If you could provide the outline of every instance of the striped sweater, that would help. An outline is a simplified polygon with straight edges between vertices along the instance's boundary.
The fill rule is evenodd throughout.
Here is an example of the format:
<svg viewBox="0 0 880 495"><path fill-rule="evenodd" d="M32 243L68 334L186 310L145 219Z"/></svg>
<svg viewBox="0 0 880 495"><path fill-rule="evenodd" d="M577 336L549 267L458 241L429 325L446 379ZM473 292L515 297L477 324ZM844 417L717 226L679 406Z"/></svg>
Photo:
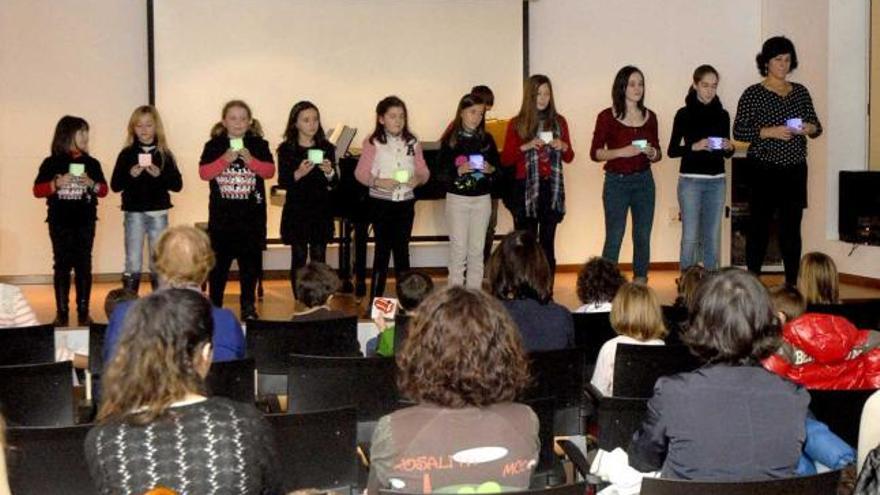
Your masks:
<svg viewBox="0 0 880 495"><path fill-rule="evenodd" d="M34 312L22 294L19 288L11 285L4 284L0 284L0 328L32 326L39 324Z"/></svg>

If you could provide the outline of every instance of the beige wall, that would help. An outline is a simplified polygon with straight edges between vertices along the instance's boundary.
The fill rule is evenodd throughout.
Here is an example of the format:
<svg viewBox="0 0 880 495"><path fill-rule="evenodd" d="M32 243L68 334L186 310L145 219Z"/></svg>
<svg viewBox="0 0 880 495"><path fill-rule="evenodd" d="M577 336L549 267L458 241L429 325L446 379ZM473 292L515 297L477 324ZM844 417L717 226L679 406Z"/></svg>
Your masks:
<svg viewBox="0 0 880 495"><path fill-rule="evenodd" d="M870 154L869 167L873 170L880 170L880 111L876 110L880 108L880 5L874 2L870 2L870 16L871 20L870 33L870 96L871 109L875 109L870 116Z"/></svg>

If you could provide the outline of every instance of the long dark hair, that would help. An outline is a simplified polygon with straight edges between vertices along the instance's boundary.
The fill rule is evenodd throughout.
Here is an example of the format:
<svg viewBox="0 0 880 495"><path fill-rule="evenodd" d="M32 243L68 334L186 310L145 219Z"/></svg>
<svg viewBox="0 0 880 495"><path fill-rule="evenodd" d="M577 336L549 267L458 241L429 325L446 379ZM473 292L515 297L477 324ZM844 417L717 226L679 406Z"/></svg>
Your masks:
<svg viewBox="0 0 880 495"><path fill-rule="evenodd" d="M693 84L689 86L688 92L688 96L695 95L696 91L694 85L698 84L706 75L710 74L714 74L718 80L720 80L720 76L717 70L712 66L708 64L703 64L696 68L693 74Z"/></svg>
<svg viewBox="0 0 880 495"><path fill-rule="evenodd" d="M756 55L756 65L761 76L766 77L768 74L768 64L771 59L783 54L790 54L791 58L789 73L798 68L798 57L793 43L787 38L783 36L776 36L767 39L762 46L761 52Z"/></svg>
<svg viewBox="0 0 880 495"><path fill-rule="evenodd" d="M451 125L441 138L441 142L447 143L451 147L455 147L458 135L463 129L463 125L461 113L466 109L476 105L486 105L481 97L472 93L463 95L459 102L456 113ZM474 134L480 139L485 131L485 119L481 119Z"/></svg>
<svg viewBox="0 0 880 495"><path fill-rule="evenodd" d="M296 125L299 114L305 110L312 109L317 113L319 123L317 132L314 137L315 145L322 146L327 142L325 132L321 123L320 112L316 105L308 101L303 100L294 104L290 111L286 128L283 136L284 140L294 145L298 144L298 136L299 132Z"/></svg>
<svg viewBox="0 0 880 495"><path fill-rule="evenodd" d="M642 76L644 85L645 80L644 75L641 70L634 66L628 65L621 68L616 75L612 87L612 105L614 117L618 119L625 119L627 110L626 103L626 89L628 85L628 81L632 74L637 73ZM644 99L646 91L643 91L642 97L637 103L637 108L641 111L643 118L646 114L647 110L644 104Z"/></svg>
<svg viewBox="0 0 880 495"><path fill-rule="evenodd" d="M510 233L506 236L492 254L488 263L487 272L491 293L501 300L516 299L533 299L543 304L550 302L552 295L552 276L546 256L532 232L521 230Z"/></svg>
<svg viewBox="0 0 880 495"><path fill-rule="evenodd" d="M81 130L89 131L89 125L86 120L80 117L66 115L60 119L56 125L51 145L50 152L53 155L68 155L75 145L74 139L77 132Z"/></svg>
<svg viewBox="0 0 880 495"><path fill-rule="evenodd" d="M524 82L523 97L520 110L516 117L516 129L517 133L521 139L526 140L536 136L538 130L539 118L536 100L540 86L546 84L550 92L550 99L546 111L547 124L552 130L556 123L557 117L552 84L550 80L546 75L538 74L534 74Z"/></svg>
<svg viewBox="0 0 880 495"><path fill-rule="evenodd" d="M378 142L384 144L387 142L385 127L380 121L380 117L385 115L391 108L398 107L402 109L404 114L404 124L401 135L404 141L409 142L417 139L410 131L408 125L408 112L405 103L399 97L391 95L384 98L376 105L376 121L374 130L370 137L370 143Z"/></svg>

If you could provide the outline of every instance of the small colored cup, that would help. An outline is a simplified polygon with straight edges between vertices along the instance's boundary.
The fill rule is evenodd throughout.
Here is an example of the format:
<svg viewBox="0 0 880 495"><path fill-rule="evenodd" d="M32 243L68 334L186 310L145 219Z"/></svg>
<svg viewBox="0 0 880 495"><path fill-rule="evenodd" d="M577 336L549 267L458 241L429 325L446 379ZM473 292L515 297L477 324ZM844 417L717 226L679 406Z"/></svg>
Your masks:
<svg viewBox="0 0 880 495"><path fill-rule="evenodd" d="M84 164L80 163L71 163L69 167L69 173L74 176L82 176L85 172L85 168Z"/></svg>
<svg viewBox="0 0 880 495"><path fill-rule="evenodd" d="M408 182L410 178L410 174L408 170L404 169L400 169L396 171L395 170L393 178L400 183L404 183Z"/></svg>
<svg viewBox="0 0 880 495"><path fill-rule="evenodd" d="M475 170L483 170L485 167L485 163L484 158L482 154L472 154L474 155L469 155L468 160L471 164L471 167Z"/></svg>
<svg viewBox="0 0 880 495"><path fill-rule="evenodd" d="M640 149L645 149L648 145L648 143L647 139L639 139L631 141L631 144L636 147Z"/></svg>
<svg viewBox="0 0 880 495"><path fill-rule="evenodd" d="M230 148L235 151L243 150L244 146L243 139L241 138L232 138L228 141L230 141Z"/></svg>
<svg viewBox="0 0 880 495"><path fill-rule="evenodd" d="M307 159L315 165L321 165L324 159L324 154L323 150L319 149L309 149L307 155Z"/></svg>
<svg viewBox="0 0 880 495"><path fill-rule="evenodd" d="M714 150L721 150L723 147L723 138L719 137L708 137L708 143L709 149Z"/></svg>
<svg viewBox="0 0 880 495"><path fill-rule="evenodd" d="M553 133L550 131L542 131L538 133L539 140L540 138L545 144L549 144L553 139Z"/></svg>

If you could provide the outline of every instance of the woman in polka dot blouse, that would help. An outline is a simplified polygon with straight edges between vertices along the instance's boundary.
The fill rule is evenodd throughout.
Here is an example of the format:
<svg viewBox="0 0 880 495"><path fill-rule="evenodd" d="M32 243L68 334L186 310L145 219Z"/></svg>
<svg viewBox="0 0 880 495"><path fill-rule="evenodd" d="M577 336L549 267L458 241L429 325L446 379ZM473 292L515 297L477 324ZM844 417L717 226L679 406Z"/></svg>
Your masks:
<svg viewBox="0 0 880 495"><path fill-rule="evenodd" d="M803 85L786 80L790 72L798 67L798 61L794 45L787 38L779 36L766 40L755 61L764 80L747 88L739 100L733 131L734 139L749 142L748 156L752 163L749 210L751 220L746 243L746 254L748 269L756 274L760 273L769 240L769 228L774 212L779 211L779 241L785 272L786 284L796 284L802 242L800 228L803 210L807 205L807 148L806 137L815 138L822 134L822 127L817 116L808 90Z"/></svg>

